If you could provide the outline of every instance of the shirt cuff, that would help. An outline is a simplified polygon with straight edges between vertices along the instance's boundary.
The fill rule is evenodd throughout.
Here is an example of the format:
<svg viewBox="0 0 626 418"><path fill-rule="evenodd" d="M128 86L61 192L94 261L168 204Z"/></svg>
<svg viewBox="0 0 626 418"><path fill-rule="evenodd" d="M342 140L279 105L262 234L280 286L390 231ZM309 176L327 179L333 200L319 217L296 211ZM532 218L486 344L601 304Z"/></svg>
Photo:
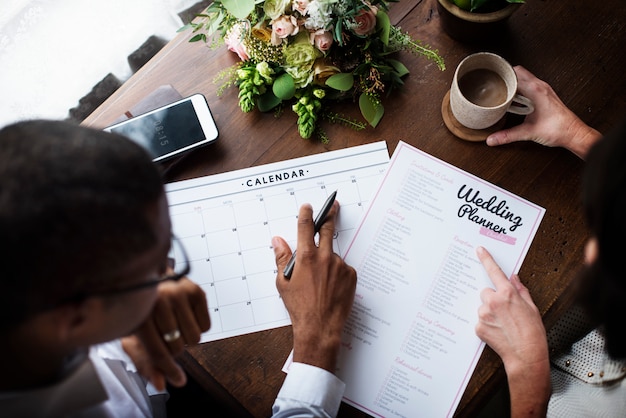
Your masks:
<svg viewBox="0 0 626 418"><path fill-rule="evenodd" d="M289 371L277 397L288 402L295 402L320 407L331 416L336 416L338 412L345 389L345 383L333 374L324 369L307 364L294 362L289 366Z"/></svg>

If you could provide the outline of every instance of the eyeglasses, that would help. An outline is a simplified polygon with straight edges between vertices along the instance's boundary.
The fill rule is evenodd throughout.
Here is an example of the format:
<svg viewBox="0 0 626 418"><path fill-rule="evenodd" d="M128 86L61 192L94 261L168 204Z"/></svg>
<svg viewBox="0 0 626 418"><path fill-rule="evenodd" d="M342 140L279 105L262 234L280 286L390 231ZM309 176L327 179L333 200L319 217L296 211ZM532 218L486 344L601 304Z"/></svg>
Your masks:
<svg viewBox="0 0 626 418"><path fill-rule="evenodd" d="M92 296L110 296L144 289L157 286L161 283L168 281L178 281L189 274L191 270L187 254L181 242L174 236L172 236L171 247L168 256L168 267L170 267L167 272L160 276L147 281L123 287L82 292L46 307L45 309L50 309L65 303L80 301ZM177 262L177 260L182 260L182 262Z"/></svg>
<svg viewBox="0 0 626 418"><path fill-rule="evenodd" d="M94 291L83 294L83 298L89 296L106 296L135 291L157 286L163 282L172 281L176 282L188 275L191 269L187 254L181 242L176 237L172 236L172 242L168 258L168 265L170 271L166 272L160 276L144 282L131 285L124 287ZM182 262L177 262L177 260L182 260Z"/></svg>
<svg viewBox="0 0 626 418"><path fill-rule="evenodd" d="M181 242L173 235L171 241L171 247L168 256L168 265L170 268L166 273L147 281L123 287L82 292L56 302L42 306L35 311L42 311L55 308L66 303L78 302L94 296L108 296L131 292L157 286L161 283L168 281L178 281L189 274L191 268L187 254ZM183 262L176 262L181 259Z"/></svg>

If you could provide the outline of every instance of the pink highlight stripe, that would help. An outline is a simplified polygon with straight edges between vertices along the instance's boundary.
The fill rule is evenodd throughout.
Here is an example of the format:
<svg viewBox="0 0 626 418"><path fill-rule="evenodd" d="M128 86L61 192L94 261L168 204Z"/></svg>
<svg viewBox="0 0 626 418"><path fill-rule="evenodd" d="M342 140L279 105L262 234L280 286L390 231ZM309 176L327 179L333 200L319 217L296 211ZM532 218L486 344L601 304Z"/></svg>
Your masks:
<svg viewBox="0 0 626 418"><path fill-rule="evenodd" d="M503 234L497 233L485 227L481 227L479 232L480 234L499 241L507 244L514 245L516 244L516 238Z"/></svg>

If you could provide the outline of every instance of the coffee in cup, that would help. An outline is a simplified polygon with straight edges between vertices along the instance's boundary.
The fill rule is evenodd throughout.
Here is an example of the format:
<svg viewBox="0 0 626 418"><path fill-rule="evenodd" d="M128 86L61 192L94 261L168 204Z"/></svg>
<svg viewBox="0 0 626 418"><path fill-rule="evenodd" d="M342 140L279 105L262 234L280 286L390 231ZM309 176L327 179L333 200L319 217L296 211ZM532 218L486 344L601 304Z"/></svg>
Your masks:
<svg viewBox="0 0 626 418"><path fill-rule="evenodd" d="M469 56L462 60L455 71L450 92L450 108L457 121L467 128L474 129L485 129L495 124L508 112L525 115L531 113L534 109L532 102L528 98L517 94L517 77L511 65L503 58L495 54L486 52L480 52Z"/></svg>

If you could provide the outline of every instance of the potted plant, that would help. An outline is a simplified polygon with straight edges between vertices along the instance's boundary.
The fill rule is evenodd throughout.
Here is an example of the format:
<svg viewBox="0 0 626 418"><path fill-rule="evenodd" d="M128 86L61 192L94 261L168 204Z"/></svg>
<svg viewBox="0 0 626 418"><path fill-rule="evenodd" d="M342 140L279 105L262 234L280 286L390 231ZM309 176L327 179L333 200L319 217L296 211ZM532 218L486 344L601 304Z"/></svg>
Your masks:
<svg viewBox="0 0 626 418"><path fill-rule="evenodd" d="M442 26L445 31L453 38L463 42L472 42L485 40L491 38L503 29L508 18L520 7L524 0L437 0L437 4Z"/></svg>

